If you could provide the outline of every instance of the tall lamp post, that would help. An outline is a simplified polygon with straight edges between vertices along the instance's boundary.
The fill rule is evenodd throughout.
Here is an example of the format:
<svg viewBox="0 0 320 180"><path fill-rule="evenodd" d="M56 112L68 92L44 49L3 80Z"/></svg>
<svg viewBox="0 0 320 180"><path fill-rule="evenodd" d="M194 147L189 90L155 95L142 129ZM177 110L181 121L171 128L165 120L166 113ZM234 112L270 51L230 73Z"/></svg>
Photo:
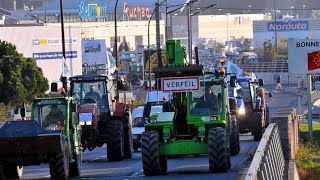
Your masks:
<svg viewBox="0 0 320 180"><path fill-rule="evenodd" d="M62 61L65 61L66 59L65 41L64 26L63 8L63 0L60 0L60 12L61 16L60 14L61 27L62 43L62 47L63 59ZM67 77L64 77L64 73L62 73L62 77L61 80L63 84L63 88L65 89L65 92L67 92ZM64 71L64 70L65 69L61 70ZM63 63L65 62L61 62Z"/></svg>

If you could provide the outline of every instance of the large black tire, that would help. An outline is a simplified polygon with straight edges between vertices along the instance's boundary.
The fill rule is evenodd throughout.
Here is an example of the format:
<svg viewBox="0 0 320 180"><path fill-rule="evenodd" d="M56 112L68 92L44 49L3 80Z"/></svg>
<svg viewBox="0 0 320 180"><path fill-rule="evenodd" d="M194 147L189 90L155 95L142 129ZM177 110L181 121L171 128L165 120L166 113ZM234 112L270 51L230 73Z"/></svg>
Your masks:
<svg viewBox="0 0 320 180"><path fill-rule="evenodd" d="M123 160L124 156L123 133L123 125L121 120L112 120L107 123L107 157L109 161L119 161Z"/></svg>
<svg viewBox="0 0 320 180"><path fill-rule="evenodd" d="M252 134L254 137L254 141L260 141L262 137L263 133L264 126L263 125L263 113L261 112L254 112L253 115L254 115L253 120L254 120L253 125L253 130Z"/></svg>
<svg viewBox="0 0 320 180"><path fill-rule="evenodd" d="M270 123L269 114L269 107L266 107L265 116L265 128L267 128Z"/></svg>
<svg viewBox="0 0 320 180"><path fill-rule="evenodd" d="M167 172L168 165L167 164L167 156L161 156L159 157L160 159L160 163L161 169L163 173Z"/></svg>
<svg viewBox="0 0 320 180"><path fill-rule="evenodd" d="M240 148L239 133L239 128L237 124L237 121L235 116L231 116L230 123L231 123L230 126L230 152L231 156L235 156L240 152Z"/></svg>
<svg viewBox="0 0 320 180"><path fill-rule="evenodd" d="M227 172L230 167L230 157L228 149L228 145L226 139L226 133L225 129L219 127L217 128L210 128L208 134L208 145L209 165L209 169L211 173L214 173Z"/></svg>
<svg viewBox="0 0 320 180"><path fill-rule="evenodd" d="M63 149L63 153L59 153L49 158L49 167L50 171L51 179L56 180L64 180L68 179L69 167L69 152L67 143L64 143Z"/></svg>
<svg viewBox="0 0 320 180"><path fill-rule="evenodd" d="M69 177L76 177L80 176L81 172L81 164L82 162L81 155L77 154L79 155L75 155L74 153L75 160L74 162L70 162L69 165Z"/></svg>
<svg viewBox="0 0 320 180"><path fill-rule="evenodd" d="M132 113L128 112L124 115L123 123L124 137L124 158L127 159L132 157L133 147L133 143L132 128L131 124L132 120L131 114Z"/></svg>
<svg viewBox="0 0 320 180"><path fill-rule="evenodd" d="M18 166L11 164L4 164L3 169L3 175L4 179L22 179L23 173L23 166ZM1 174L0 176L1 178Z"/></svg>
<svg viewBox="0 0 320 180"><path fill-rule="evenodd" d="M163 172L164 172L162 168L164 168L164 163L161 163L161 161L164 161L159 154L159 136L157 132L156 131L152 131L148 132L148 131L142 133L142 144L141 148L142 156L142 161L144 174L147 176L152 176L159 175Z"/></svg>
<svg viewBox="0 0 320 180"><path fill-rule="evenodd" d="M265 94L266 92L265 88L260 88L260 92L259 96L261 97L261 103L262 109L265 109L266 107L266 98Z"/></svg>

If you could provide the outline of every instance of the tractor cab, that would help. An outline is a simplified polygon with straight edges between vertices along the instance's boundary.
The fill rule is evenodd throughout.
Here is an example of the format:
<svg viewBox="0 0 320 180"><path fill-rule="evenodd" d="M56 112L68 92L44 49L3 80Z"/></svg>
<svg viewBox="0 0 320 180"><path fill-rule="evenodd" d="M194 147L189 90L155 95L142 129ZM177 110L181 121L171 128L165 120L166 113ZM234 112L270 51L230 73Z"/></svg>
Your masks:
<svg viewBox="0 0 320 180"><path fill-rule="evenodd" d="M115 100L111 98L116 96L115 95L115 87L111 79L110 81L107 76L101 76L97 75L93 76L83 76L79 75L81 76L77 76L70 78L71 89L70 94L75 100L79 108L85 104L93 104L98 108L99 112L104 113L109 113L114 101Z"/></svg>

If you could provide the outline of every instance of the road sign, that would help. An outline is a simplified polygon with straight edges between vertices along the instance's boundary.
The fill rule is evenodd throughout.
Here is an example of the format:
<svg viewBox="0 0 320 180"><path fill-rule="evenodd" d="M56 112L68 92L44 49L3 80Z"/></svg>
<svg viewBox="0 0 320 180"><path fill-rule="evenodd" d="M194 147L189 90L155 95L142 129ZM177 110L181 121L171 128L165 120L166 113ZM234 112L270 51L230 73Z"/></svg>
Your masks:
<svg viewBox="0 0 320 180"><path fill-rule="evenodd" d="M187 92L199 90L200 84L199 77L195 76L191 76L187 77L176 77L162 78L162 91L165 92Z"/></svg>
<svg viewBox="0 0 320 180"><path fill-rule="evenodd" d="M288 65L289 73L292 74L313 74L320 73L320 40L318 39L289 39L288 42Z"/></svg>

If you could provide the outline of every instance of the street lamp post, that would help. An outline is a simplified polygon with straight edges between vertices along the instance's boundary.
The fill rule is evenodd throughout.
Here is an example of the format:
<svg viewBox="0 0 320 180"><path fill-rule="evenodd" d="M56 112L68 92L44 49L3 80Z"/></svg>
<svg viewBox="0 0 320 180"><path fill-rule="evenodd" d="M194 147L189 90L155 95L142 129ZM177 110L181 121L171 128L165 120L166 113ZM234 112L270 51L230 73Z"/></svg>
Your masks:
<svg viewBox="0 0 320 180"><path fill-rule="evenodd" d="M117 69L116 73L116 77L117 87L118 85L119 75L118 62L117 41L117 10L118 0L116 0L114 12L114 18L115 34L115 38L114 43L115 43L113 52L114 50L115 54L114 52L115 56L115 61ZM119 92L117 89L116 94L116 101L119 101ZM118 90L118 87L117 88Z"/></svg>
<svg viewBox="0 0 320 180"><path fill-rule="evenodd" d="M61 27L62 43L62 49L63 57L62 61L64 61L66 60L66 57L65 42L64 25L63 8L63 0L60 0L60 9ZM66 93L67 91L67 77L63 77L64 73L62 71L62 76L61 80L63 85L63 87L65 90ZM61 70L64 71L64 69ZM63 63L65 62L61 62Z"/></svg>
<svg viewBox="0 0 320 180"><path fill-rule="evenodd" d="M274 40L275 48L275 52L277 55L278 49L278 43L277 28L277 13L276 4L276 0L274 0L274 14L275 28L275 42Z"/></svg>
<svg viewBox="0 0 320 180"><path fill-rule="evenodd" d="M228 51L229 49L229 21L228 21L230 13L226 13L227 19L227 39Z"/></svg>

